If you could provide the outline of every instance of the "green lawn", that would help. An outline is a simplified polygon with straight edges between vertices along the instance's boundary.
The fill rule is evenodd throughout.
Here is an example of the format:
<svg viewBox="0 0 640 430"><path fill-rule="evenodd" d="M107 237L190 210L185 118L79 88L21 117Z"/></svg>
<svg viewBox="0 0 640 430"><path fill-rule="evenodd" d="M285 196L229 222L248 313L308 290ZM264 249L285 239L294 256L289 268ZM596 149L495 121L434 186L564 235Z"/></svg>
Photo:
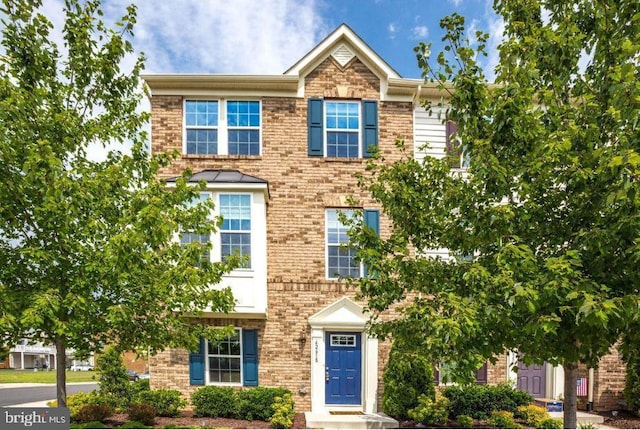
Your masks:
<svg viewBox="0 0 640 430"><path fill-rule="evenodd" d="M46 371L22 370L6 369L0 369L0 383L56 383L56 370ZM98 378L97 372L91 371L77 371L79 372L66 371L66 382L96 382Z"/></svg>

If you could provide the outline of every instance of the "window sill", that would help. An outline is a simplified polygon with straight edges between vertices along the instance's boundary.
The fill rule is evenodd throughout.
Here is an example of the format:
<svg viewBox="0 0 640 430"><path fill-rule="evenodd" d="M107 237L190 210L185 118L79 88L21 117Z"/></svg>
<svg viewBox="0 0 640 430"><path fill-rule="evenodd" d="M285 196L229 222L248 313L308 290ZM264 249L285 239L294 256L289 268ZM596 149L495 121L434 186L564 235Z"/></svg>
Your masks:
<svg viewBox="0 0 640 430"><path fill-rule="evenodd" d="M323 157L324 161L333 163L337 162L346 163L361 163L367 160L367 158L359 157Z"/></svg>
<svg viewBox="0 0 640 430"><path fill-rule="evenodd" d="M204 386L211 386L230 387L243 387L243 384L241 383L229 383L213 382L209 382Z"/></svg>
<svg viewBox="0 0 640 430"><path fill-rule="evenodd" d="M255 271L252 269L236 269L234 270L233 270L229 273L223 276L233 278L251 278L255 277Z"/></svg>
<svg viewBox="0 0 640 430"><path fill-rule="evenodd" d="M236 160L261 160L263 155L240 155L218 154L187 154L183 153L181 158L190 159L212 159L227 160L231 159Z"/></svg>

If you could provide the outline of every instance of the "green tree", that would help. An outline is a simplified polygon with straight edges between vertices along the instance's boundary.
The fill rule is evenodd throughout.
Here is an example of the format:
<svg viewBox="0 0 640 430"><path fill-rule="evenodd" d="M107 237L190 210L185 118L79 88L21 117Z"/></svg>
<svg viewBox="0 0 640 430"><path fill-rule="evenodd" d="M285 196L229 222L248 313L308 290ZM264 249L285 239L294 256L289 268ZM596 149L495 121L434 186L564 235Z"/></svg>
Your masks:
<svg viewBox="0 0 640 430"><path fill-rule="evenodd" d="M205 328L189 319L206 308L218 313L231 310L235 304L230 290L211 289L237 261L222 263L202 262L201 256L211 245L196 243L182 247L175 239L181 230L206 234L216 229L220 220L209 218L213 203L209 200L196 205L184 205L196 198L201 187L187 186L188 171L170 190L157 177L158 168L168 163L170 155L150 156L143 128L149 115L137 111L142 95L139 74L143 67L143 57L137 58L129 71L120 67L135 54L130 40L136 11L132 5L112 30L101 19L100 1L66 0L61 45L56 44L51 21L40 13L41 0L3 0L2 52L0 63L0 211L0 344L12 344L22 337L55 345L57 350L57 396L60 407L66 405L65 372L65 348L74 348L80 355L99 350L109 343L121 349L141 349L155 352L168 346L193 346ZM104 160L94 161L89 147L105 149L113 143L131 150L109 150Z"/></svg>
<svg viewBox="0 0 640 430"><path fill-rule="evenodd" d="M594 367L639 317L640 203L640 15L635 1L606 1L506 0L494 3L506 26L494 84L488 84L476 58L485 52L486 34L475 34L475 46L465 38L464 19L456 14L441 21L447 50L431 65L426 44L415 48L425 77L442 91L448 119L458 123L457 136L471 160L467 175L451 172L447 160L414 161L406 152L403 160L389 165L381 156L371 161L360 182L382 206L392 223L391 236L380 239L367 228L352 228L352 238L372 276L358 281L361 295L367 299L375 333L413 338L434 357L455 361L459 378L468 376L486 358L516 349L527 363L546 361L564 367L565 427L576 428L576 374L578 362ZM431 258L424 250L448 248L453 259ZM400 316L385 320L385 312L400 302Z"/></svg>

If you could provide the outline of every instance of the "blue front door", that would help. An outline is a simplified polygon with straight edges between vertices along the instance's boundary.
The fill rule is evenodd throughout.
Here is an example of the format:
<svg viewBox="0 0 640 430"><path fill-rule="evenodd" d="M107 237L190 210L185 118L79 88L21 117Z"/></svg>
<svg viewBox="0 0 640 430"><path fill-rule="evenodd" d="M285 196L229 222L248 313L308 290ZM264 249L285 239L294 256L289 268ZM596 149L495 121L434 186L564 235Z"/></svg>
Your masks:
<svg viewBox="0 0 640 430"><path fill-rule="evenodd" d="M360 333L332 332L326 332L325 400L326 404L341 405L361 405L361 353L362 349Z"/></svg>

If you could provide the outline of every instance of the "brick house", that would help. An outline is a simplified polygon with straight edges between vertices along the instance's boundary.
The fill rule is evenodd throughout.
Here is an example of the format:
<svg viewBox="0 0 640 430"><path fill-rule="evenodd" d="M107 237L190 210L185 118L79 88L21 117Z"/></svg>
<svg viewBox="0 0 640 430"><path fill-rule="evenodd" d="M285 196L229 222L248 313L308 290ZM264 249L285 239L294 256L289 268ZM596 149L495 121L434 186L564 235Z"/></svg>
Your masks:
<svg viewBox="0 0 640 430"><path fill-rule="evenodd" d="M418 101L422 98L440 99L437 88L415 79L403 79L347 26L343 24L282 75L149 75L144 78L151 92L152 152L177 150L183 155L160 173L170 184L187 166L194 172L193 181L207 180L208 190L201 197L215 199L216 211L226 219L219 232L209 237L183 234L182 241L211 240L214 244L210 259L220 260L234 251L246 256L248 264L224 277L224 285L230 286L237 301L235 312L224 316L206 311L203 317L211 326L234 325L236 335L218 345L203 341L198 352L170 348L149 359L152 387L177 389L187 395L206 384L285 387L293 391L297 410L320 414L335 410L377 413L383 373L390 345L368 336L365 329L368 316L339 275L363 276L365 271L340 244L347 232L337 217L337 210L350 211L348 196L353 195L362 205L367 223L384 236L391 228L374 201L357 186L355 174L364 171L369 145L375 145L389 163L400 157L394 141L401 137L409 147L415 147L415 157L444 156L447 145L447 127L434 116L428 116ZM513 378L513 355L503 355L495 365L489 364L478 373L479 382L495 383ZM544 367L545 396L557 395L556 372ZM427 153L417 149L428 140L431 146Z"/></svg>

